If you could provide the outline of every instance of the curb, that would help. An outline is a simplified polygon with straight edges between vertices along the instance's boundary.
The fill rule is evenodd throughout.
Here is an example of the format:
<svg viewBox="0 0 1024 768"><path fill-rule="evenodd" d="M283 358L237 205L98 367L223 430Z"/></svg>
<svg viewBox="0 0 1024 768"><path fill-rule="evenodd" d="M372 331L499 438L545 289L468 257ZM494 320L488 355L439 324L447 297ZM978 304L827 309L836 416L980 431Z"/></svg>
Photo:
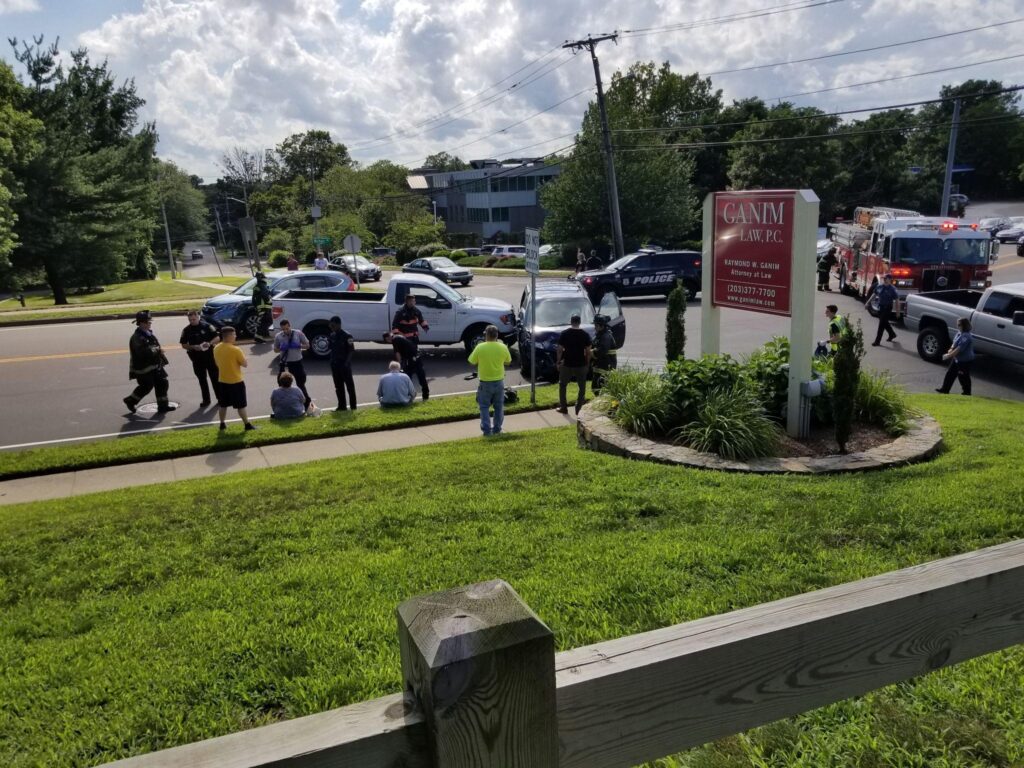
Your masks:
<svg viewBox="0 0 1024 768"><path fill-rule="evenodd" d="M938 455L944 447L941 429L937 421L925 414L911 421L907 433L886 443L867 450L843 455L790 457L770 457L741 461L724 459L716 454L699 452L690 448L636 436L613 422L611 418L591 401L581 411L576 425L579 447L632 459L683 466L696 469L758 474L790 474L817 475L879 470L926 461Z"/></svg>
<svg viewBox="0 0 1024 768"><path fill-rule="evenodd" d="M34 318L21 321L0 323L0 328L9 327L20 327L55 324L112 320L134 320L137 310L133 310L129 312L99 315L87 315L80 317L43 318ZM151 310L150 314L155 317L164 317L179 316L183 314L184 310Z"/></svg>

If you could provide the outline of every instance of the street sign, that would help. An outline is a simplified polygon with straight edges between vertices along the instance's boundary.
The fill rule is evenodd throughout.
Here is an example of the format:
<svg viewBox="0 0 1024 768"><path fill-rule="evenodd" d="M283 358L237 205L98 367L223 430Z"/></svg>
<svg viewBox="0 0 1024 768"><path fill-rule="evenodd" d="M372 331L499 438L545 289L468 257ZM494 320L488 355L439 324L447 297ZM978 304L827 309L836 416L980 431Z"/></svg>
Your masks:
<svg viewBox="0 0 1024 768"><path fill-rule="evenodd" d="M324 246L329 247L332 243L332 238L325 236L319 236L313 238L313 244L319 246Z"/></svg>
<svg viewBox="0 0 1024 768"><path fill-rule="evenodd" d="M312 205L311 208L311 219L318 219L322 218L321 213L321 207L318 205Z"/></svg>
<svg viewBox="0 0 1024 768"><path fill-rule="evenodd" d="M539 230L528 227L525 231L525 268L527 272L533 275L537 275L540 271L539 264L539 257L540 241Z"/></svg>
<svg viewBox="0 0 1024 768"><path fill-rule="evenodd" d="M791 191L716 192L714 203L714 233L712 261L713 293L713 305L786 316L790 316L790 291L793 255L793 221L796 193Z"/></svg>
<svg viewBox="0 0 1024 768"><path fill-rule="evenodd" d="M361 247L362 245L361 238L354 234L348 234L343 241L343 246L344 250L350 253L356 254L361 252Z"/></svg>

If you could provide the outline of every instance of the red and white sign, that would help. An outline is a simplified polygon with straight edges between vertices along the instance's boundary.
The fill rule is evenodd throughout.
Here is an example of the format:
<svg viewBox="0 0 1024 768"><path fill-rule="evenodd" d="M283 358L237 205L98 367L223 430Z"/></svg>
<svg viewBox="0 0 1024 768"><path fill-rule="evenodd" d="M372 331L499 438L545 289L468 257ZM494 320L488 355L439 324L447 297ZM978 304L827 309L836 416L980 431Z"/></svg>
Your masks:
<svg viewBox="0 0 1024 768"><path fill-rule="evenodd" d="M714 195L714 236L712 256L712 305L786 316L791 314L791 281L793 262L793 229L797 192L790 190L719 192Z"/></svg>

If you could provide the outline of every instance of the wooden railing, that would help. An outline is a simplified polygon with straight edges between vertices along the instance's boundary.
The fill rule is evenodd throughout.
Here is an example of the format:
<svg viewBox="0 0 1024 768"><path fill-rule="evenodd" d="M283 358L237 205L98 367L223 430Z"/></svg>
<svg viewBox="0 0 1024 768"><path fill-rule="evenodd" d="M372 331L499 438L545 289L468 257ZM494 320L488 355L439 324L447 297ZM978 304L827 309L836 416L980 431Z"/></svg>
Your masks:
<svg viewBox="0 0 1024 768"><path fill-rule="evenodd" d="M553 635L504 581L494 581L412 599L397 608L405 693L113 763L120 768L255 768L259 767L448 768L624 768L869 691L1024 641L1024 541L1018 541L717 616L555 654Z"/></svg>

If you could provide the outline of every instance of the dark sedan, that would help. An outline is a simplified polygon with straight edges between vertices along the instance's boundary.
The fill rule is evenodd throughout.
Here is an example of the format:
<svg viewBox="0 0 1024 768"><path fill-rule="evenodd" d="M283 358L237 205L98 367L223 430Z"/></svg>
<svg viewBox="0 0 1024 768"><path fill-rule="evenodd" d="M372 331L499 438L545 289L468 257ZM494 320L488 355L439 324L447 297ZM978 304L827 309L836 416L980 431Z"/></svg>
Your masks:
<svg viewBox="0 0 1024 768"><path fill-rule="evenodd" d="M341 272L355 278L358 270L358 281L363 282L381 280L382 276L381 268L361 255L342 254L332 255L328 262L328 269Z"/></svg>
<svg viewBox="0 0 1024 768"><path fill-rule="evenodd" d="M460 266L447 257L429 257L416 259L402 267L402 271L408 273L429 274L447 283L459 283L463 286L468 286L473 278L473 273L469 268Z"/></svg>

